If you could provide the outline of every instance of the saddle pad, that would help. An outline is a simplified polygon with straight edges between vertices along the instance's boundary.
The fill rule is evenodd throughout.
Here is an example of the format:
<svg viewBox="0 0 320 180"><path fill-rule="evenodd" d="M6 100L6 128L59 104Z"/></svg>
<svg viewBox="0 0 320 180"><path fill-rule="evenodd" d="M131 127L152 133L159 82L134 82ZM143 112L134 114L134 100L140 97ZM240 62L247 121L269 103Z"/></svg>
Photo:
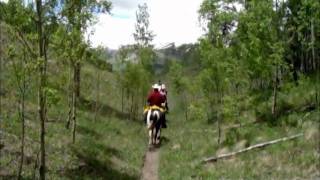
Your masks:
<svg viewBox="0 0 320 180"><path fill-rule="evenodd" d="M144 109L144 113L148 111L149 109L154 110L158 110L162 112L162 113L165 112L165 109L161 107L154 105L152 106L146 106Z"/></svg>

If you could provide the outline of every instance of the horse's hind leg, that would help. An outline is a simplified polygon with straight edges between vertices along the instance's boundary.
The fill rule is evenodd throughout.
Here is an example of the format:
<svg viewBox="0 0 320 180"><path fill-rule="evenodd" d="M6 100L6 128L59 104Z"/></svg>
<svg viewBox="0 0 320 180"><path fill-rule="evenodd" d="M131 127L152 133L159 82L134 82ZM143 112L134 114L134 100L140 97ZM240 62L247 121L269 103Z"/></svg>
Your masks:
<svg viewBox="0 0 320 180"><path fill-rule="evenodd" d="M155 127L153 130L153 137L152 135L153 142L152 142L155 146L156 142L156 137L157 131Z"/></svg>
<svg viewBox="0 0 320 180"><path fill-rule="evenodd" d="M156 144L159 144L160 143L160 139L161 131L162 130L158 129L156 135Z"/></svg>

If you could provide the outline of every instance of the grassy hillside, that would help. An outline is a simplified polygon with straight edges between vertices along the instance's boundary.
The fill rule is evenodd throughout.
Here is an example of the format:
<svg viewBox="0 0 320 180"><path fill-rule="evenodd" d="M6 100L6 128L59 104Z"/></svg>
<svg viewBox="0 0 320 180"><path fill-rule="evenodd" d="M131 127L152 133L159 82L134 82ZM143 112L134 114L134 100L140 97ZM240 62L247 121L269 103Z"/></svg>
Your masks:
<svg viewBox="0 0 320 180"><path fill-rule="evenodd" d="M54 92L50 97L52 102L48 110L49 116L46 128L46 138L48 178L51 179L138 179L140 175L140 170L142 166L144 153L146 149L146 136L144 127L141 121L131 121L126 118L127 114L121 113L119 98L120 95L116 89L115 78L112 73L100 70L89 64L83 65L82 94L82 104L78 112L79 119L78 120L76 143L72 145L72 129L65 129L68 112L67 100L66 96L68 85L61 86L65 81L67 71L50 71L50 86ZM7 93L3 102L4 108L4 118L1 130L2 142L0 164L0 177L12 179L16 177L20 156L20 147L21 125L18 116L17 96L15 91L13 91L7 87ZM26 128L25 163L23 169L23 176L27 179L33 179L38 176L39 154L39 123L35 98L37 90L33 87L30 87L26 104ZM100 89L98 100L98 111L95 110L96 94L97 92L95 88L98 81L98 75L99 73Z"/></svg>
<svg viewBox="0 0 320 180"><path fill-rule="evenodd" d="M257 108L245 109L240 118L244 126L239 128L230 128L235 120L224 120L221 145L217 143L218 132L216 123L201 119L192 118L185 120L179 97L174 91L167 80L170 101L169 128L163 131L162 144L160 148L160 162L159 171L160 179L256 179L290 179L294 178L311 179L320 177L319 166L319 121L320 113L314 97L318 80L314 78L304 78L298 85L286 83L279 93L279 108L280 114L275 124L268 120L271 98L261 98L262 94L251 97ZM48 179L139 179L144 159L144 154L147 148L147 135L142 121L128 120L128 114L121 112L121 97L114 74L100 69L90 64L85 64L83 69L82 90L82 97L78 121L76 143L72 145L72 130L65 128L68 112L66 93L68 85L60 85L66 82L67 71L50 71L50 86L54 92L49 96L52 102L49 109L49 115L46 138ZM10 90L8 83L4 103L4 119L1 131L2 142L0 164L0 175L6 179L12 179L16 177L20 154L20 146L21 124L18 117L17 106L17 92ZM23 178L28 179L38 178L39 152L39 122L37 117L36 96L36 89L30 86L27 99L25 161L23 169ZM203 158L239 150L255 144L295 134L301 132L305 135L298 139L269 146L262 149L250 151L225 160L206 164L200 163Z"/></svg>
<svg viewBox="0 0 320 180"><path fill-rule="evenodd" d="M185 120L181 107L173 105L178 103L180 99L171 98L173 102L171 113L169 116L169 129L163 133L166 140L161 148L160 173L162 179L297 179L315 179L320 177L320 143L319 121L320 113L319 108L315 104L315 92L318 80L315 78L305 78L298 87L292 84L287 84L282 89L279 96L279 108L281 112L275 123L269 123L268 117L270 112L266 104L270 104L269 100L259 102L257 112L252 109L247 109L241 116L243 127L235 128L227 128L233 125L226 119L223 124L222 137L222 142L219 146L217 142L218 134L216 123L209 123L205 120L197 119L193 119ZM225 160L220 160L214 163L204 164L200 162L205 158L239 150L249 146L283 137L296 134L302 132L304 136L294 140L272 145L264 148L250 151ZM256 123L249 123L256 120L260 120Z"/></svg>

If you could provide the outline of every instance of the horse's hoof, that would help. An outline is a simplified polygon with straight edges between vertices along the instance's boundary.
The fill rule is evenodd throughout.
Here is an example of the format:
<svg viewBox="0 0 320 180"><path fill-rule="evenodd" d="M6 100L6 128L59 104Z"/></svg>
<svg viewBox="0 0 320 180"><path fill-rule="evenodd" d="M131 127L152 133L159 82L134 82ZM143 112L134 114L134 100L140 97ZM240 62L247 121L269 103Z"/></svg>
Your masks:
<svg viewBox="0 0 320 180"><path fill-rule="evenodd" d="M155 150L155 145L149 145L148 148L149 152L150 150L151 152Z"/></svg>

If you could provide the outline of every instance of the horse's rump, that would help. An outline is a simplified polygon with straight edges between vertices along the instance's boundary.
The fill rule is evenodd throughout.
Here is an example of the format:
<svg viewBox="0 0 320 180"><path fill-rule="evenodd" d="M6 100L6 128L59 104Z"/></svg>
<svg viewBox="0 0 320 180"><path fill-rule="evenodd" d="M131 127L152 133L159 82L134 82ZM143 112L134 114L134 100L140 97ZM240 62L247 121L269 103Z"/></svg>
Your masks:
<svg viewBox="0 0 320 180"><path fill-rule="evenodd" d="M161 122L161 111L158 109L150 109L149 111L148 109L147 120L147 126L149 134L149 145L152 145L159 144L160 140L160 136Z"/></svg>
<svg viewBox="0 0 320 180"><path fill-rule="evenodd" d="M147 120L148 129L151 129L155 127L155 125L158 129L160 126L160 121L161 115L161 111L157 109L150 109L149 111L148 109Z"/></svg>

